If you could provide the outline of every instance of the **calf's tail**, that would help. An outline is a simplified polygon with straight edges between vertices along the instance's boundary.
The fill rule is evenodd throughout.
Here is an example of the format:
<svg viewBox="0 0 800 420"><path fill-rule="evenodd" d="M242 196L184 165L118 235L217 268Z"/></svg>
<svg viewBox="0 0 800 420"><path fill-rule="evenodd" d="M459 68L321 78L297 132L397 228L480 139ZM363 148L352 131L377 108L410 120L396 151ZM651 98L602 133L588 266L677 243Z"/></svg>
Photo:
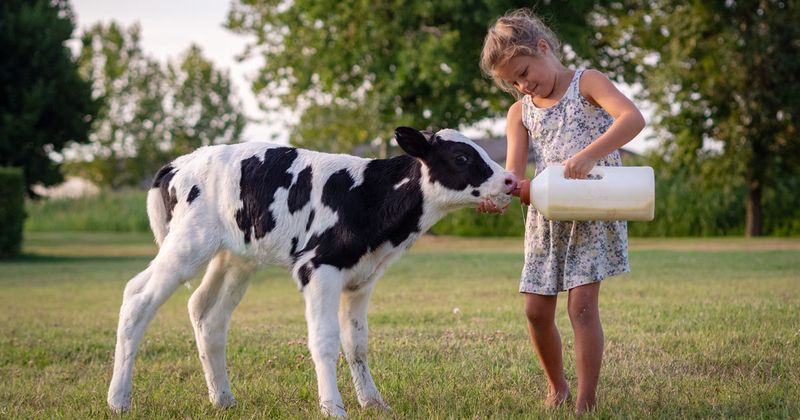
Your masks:
<svg viewBox="0 0 800 420"><path fill-rule="evenodd" d="M177 171L170 163L161 168L154 178L152 186L147 195L147 212L151 229L154 235L157 244L161 246L169 230L169 224L171 216L170 211L167 207L168 203L166 201L170 198L169 189L169 185L173 177Z"/></svg>
<svg viewBox="0 0 800 420"><path fill-rule="evenodd" d="M147 212L151 229L157 243L160 247L169 230L169 226L167 218L167 210L161 193L158 188L151 188L147 195Z"/></svg>

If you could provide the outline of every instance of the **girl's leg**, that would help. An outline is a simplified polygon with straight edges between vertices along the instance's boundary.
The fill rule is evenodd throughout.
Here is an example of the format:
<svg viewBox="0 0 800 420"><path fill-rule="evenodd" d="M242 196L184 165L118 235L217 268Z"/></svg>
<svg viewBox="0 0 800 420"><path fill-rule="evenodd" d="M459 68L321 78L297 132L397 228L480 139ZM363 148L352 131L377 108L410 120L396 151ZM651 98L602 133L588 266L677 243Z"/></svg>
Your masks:
<svg viewBox="0 0 800 420"><path fill-rule="evenodd" d="M549 388L549 393L544 405L554 407L563 403L569 396L569 386L564 375L561 340L555 321L555 312L557 300L557 296L551 296L531 294L525 294L525 312L528 322L528 327L534 348L547 377Z"/></svg>
<svg viewBox="0 0 800 420"><path fill-rule="evenodd" d="M576 403L576 413L580 414L593 408L596 404L596 391L603 354L604 338L599 312L598 301L600 282L575 287L569 291L568 310L575 337L576 361L576 367L578 379L578 389Z"/></svg>

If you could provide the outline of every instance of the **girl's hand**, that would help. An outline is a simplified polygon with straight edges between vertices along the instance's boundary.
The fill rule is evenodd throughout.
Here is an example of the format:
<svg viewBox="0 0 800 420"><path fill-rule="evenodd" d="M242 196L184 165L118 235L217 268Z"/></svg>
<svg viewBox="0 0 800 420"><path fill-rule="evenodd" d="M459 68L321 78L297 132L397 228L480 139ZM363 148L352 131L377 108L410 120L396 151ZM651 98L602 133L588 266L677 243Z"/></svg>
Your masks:
<svg viewBox="0 0 800 420"><path fill-rule="evenodd" d="M565 178L580 179L585 179L588 174L596 164L597 160L584 157L581 151L571 158L563 162L564 168L564 174Z"/></svg>
<svg viewBox="0 0 800 420"><path fill-rule="evenodd" d="M507 204L504 208L499 208L490 200L485 198L479 205L476 212L483 213L489 213L500 214L504 213L508 206Z"/></svg>

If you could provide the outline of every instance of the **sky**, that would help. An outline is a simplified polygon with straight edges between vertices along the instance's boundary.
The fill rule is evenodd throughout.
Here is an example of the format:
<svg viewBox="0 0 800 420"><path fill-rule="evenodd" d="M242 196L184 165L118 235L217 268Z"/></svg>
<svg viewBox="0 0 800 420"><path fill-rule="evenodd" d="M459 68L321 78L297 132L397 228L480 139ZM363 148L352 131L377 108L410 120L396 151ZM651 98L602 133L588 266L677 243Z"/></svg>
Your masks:
<svg viewBox="0 0 800 420"><path fill-rule="evenodd" d="M133 1L105 0L70 0L77 19L76 27L80 30L75 32L74 37L78 38L78 33L98 22L107 23L113 20L126 26L139 23L141 27L141 47L146 54L163 62L176 59L194 43L201 47L204 56L214 62L216 68L229 70L237 94L242 100L245 114L253 120L247 126L242 136L244 140L278 141L283 143L287 141L286 126L264 123L266 115L258 108L256 99L249 86L251 78L255 75L260 62L254 59L241 63L234 58L244 50L249 38L234 34L223 27L229 8L229 0L137 0Z"/></svg>
<svg viewBox="0 0 800 420"><path fill-rule="evenodd" d="M193 43L200 46L205 57L213 61L217 68L228 70L238 95L242 100L245 114L251 119L242 136L243 140L273 141L283 143L288 142L288 130L286 124L277 121L295 122L297 118L290 113L268 116L259 109L255 96L250 89L250 81L255 75L260 63L256 58L240 63L234 58L243 51L249 39L241 35L234 34L223 27L230 5L229 0L126 0L72 0L71 4L77 20L75 38L83 30L98 22L107 23L113 20L127 26L138 22L141 27L141 44L145 53L163 62L169 59L176 59ZM480 130L471 127L461 128L467 136L481 137L487 128L496 136L502 136L505 122L501 120L485 121L479 124ZM624 147L636 152L641 152L654 145L643 138L648 134L642 133ZM631 90L625 86L619 87L626 94Z"/></svg>

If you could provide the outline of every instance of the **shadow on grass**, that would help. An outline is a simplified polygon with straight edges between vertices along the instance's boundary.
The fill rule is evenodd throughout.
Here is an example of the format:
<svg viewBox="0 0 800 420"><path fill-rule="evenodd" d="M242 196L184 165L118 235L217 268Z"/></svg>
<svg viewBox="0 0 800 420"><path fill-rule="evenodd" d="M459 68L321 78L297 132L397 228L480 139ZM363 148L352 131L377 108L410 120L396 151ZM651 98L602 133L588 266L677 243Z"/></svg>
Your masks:
<svg viewBox="0 0 800 420"><path fill-rule="evenodd" d="M153 258L151 257L134 255L132 256L114 256L82 255L78 256L66 255L54 255L30 253L24 253L12 259L0 260L0 265L6 264L23 263L72 263L99 262L124 262L147 261Z"/></svg>

